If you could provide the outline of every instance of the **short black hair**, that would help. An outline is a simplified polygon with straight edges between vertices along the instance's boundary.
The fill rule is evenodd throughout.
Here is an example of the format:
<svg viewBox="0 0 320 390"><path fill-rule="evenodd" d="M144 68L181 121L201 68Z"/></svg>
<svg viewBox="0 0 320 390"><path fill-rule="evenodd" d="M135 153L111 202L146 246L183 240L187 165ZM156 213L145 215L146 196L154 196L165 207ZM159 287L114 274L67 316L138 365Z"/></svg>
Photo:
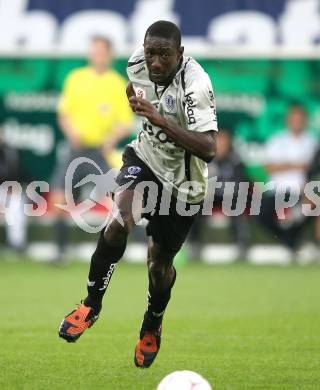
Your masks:
<svg viewBox="0 0 320 390"><path fill-rule="evenodd" d="M145 34L144 41L148 37L158 37L173 40L177 48L180 48L181 44L181 32L178 26L172 22L163 20L159 20L148 27Z"/></svg>

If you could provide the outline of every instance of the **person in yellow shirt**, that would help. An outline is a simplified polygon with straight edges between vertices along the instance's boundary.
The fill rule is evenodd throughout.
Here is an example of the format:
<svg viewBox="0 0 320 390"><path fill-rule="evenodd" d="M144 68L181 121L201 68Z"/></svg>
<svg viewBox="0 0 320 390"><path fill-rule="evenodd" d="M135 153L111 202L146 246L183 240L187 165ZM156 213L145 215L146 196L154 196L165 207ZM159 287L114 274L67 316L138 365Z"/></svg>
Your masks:
<svg viewBox="0 0 320 390"><path fill-rule="evenodd" d="M123 77L111 68L112 56L112 49L110 41L101 36L95 36L90 45L88 58L89 62L88 66L73 70L66 78L58 108L58 119L60 127L69 145L68 157L58 162L52 179L53 193L52 200L54 204L65 204L65 176L70 163L75 159L79 157L89 158L97 164L105 174L114 160L115 150L118 143L129 135L132 126L133 116L126 95L126 83ZM57 260L61 260L65 251L67 233L63 212L55 207L57 216L54 231L55 240L58 247ZM77 167L73 180L73 186L90 173L97 173L92 164L82 164Z"/></svg>

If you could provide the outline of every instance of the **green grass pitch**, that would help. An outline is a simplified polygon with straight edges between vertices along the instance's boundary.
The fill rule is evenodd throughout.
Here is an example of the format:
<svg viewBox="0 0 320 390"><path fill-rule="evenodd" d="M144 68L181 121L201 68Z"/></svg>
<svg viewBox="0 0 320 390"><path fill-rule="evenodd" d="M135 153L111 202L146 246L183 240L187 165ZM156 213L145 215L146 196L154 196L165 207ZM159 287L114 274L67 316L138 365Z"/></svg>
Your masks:
<svg viewBox="0 0 320 390"><path fill-rule="evenodd" d="M104 301L102 314L98 322L75 344L69 344L57 337L57 329L61 320L85 294L85 285L88 265L75 263L63 268L55 268L49 265L24 262L14 263L0 261L1 303L0 352L0 389L51 390L58 389L153 390L164 375L176 370L189 369L200 373L217 389L300 389L320 389L320 266L256 267L242 264L226 266L189 265L179 270L173 297L165 316L162 348L152 368L143 370L135 368L133 362L133 352L146 302L147 277L145 267L121 263L115 273Z"/></svg>

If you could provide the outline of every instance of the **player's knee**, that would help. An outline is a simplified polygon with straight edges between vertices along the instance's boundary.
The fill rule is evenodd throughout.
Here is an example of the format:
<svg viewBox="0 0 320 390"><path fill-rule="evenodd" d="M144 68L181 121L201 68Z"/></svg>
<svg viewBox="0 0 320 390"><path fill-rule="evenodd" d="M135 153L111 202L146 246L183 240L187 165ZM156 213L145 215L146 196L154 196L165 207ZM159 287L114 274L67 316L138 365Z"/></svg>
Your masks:
<svg viewBox="0 0 320 390"><path fill-rule="evenodd" d="M126 242L127 238L128 235L132 228L132 223L124 219L122 224L117 219L113 219L109 224L105 230L104 235L106 242L112 245L120 245L125 242Z"/></svg>
<svg viewBox="0 0 320 390"><path fill-rule="evenodd" d="M152 241L149 245L148 252L148 258L149 260L153 260L159 264L163 263L165 266L170 267L172 264L175 254L176 256L176 251L172 249L164 247L163 245L160 245Z"/></svg>

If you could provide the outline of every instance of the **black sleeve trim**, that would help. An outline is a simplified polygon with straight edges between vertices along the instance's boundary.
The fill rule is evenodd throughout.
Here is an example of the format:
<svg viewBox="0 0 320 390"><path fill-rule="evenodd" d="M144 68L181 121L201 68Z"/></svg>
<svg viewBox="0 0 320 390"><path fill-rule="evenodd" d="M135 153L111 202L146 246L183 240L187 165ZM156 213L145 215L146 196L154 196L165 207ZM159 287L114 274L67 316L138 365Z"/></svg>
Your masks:
<svg viewBox="0 0 320 390"><path fill-rule="evenodd" d="M191 153L185 151L184 159L185 165L185 174L188 181L191 181Z"/></svg>
<svg viewBox="0 0 320 390"><path fill-rule="evenodd" d="M184 93L186 88L185 79L185 69L183 69L181 73L181 82Z"/></svg>
<svg viewBox="0 0 320 390"><path fill-rule="evenodd" d="M144 58L141 59L135 62L128 62L128 67L130 67L141 63L145 61Z"/></svg>
<svg viewBox="0 0 320 390"><path fill-rule="evenodd" d="M189 57L184 66L182 71L181 72L181 82L183 90L185 91L186 87L185 78L185 73L186 67L188 64L191 58Z"/></svg>

